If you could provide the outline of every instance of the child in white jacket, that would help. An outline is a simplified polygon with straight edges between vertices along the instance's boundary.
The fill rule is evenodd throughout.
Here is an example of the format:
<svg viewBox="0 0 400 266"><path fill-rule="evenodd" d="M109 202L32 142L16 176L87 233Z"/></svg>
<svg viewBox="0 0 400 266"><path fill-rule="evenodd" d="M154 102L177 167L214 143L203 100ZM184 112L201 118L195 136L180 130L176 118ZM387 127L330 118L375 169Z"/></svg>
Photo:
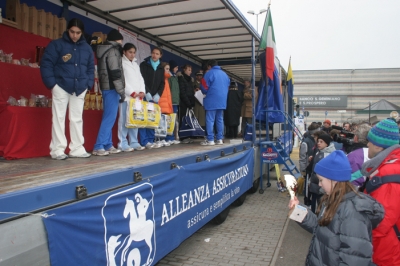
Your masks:
<svg viewBox="0 0 400 266"><path fill-rule="evenodd" d="M126 118L126 112L127 104L132 98L143 99L145 96L145 86L143 78L141 74L139 66L135 57L137 48L131 43L126 43L123 48L122 64L125 77L125 93L126 97L124 102L119 105L118 133L119 142L118 146L122 151L126 152L130 152L134 150L141 150L146 149L140 145L137 140L138 130L137 128L128 128L125 126ZM127 136L129 136L129 141L128 143Z"/></svg>

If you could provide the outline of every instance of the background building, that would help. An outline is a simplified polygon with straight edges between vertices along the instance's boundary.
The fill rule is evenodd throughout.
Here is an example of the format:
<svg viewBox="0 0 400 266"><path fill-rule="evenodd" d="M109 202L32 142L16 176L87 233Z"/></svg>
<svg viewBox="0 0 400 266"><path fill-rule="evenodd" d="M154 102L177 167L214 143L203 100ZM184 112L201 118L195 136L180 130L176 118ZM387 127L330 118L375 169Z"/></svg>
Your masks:
<svg viewBox="0 0 400 266"><path fill-rule="evenodd" d="M306 120L308 124L313 121L323 121L327 119L341 123L348 121L353 122L368 121L369 117L369 112L359 112L365 108L369 109L369 103L373 104L383 99L395 105L400 106L400 68L388 68L386 69L347 69L325 70L305 70L293 71L294 81L294 101L300 105L300 110L309 111L309 116ZM390 111L396 111L400 113L400 110L392 110L388 111L371 111L371 122L389 117Z"/></svg>

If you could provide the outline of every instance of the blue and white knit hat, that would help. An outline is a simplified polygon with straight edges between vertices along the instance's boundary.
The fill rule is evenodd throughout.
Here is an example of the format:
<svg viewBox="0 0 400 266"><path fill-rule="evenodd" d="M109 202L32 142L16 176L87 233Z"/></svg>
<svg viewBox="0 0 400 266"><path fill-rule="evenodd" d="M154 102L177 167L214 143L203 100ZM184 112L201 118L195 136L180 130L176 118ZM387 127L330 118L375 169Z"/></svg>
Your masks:
<svg viewBox="0 0 400 266"><path fill-rule="evenodd" d="M400 135L399 134L399 129L396 123L396 122L391 119L385 119L376 124L369 132L367 136L368 141L375 145L386 149L387 148L394 145L399 144Z"/></svg>

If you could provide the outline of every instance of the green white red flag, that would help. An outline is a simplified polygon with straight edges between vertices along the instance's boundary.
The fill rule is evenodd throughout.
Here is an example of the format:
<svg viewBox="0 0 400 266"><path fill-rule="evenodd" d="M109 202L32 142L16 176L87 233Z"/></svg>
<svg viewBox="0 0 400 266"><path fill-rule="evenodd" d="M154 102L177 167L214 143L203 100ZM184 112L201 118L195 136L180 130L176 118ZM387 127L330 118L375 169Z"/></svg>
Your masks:
<svg viewBox="0 0 400 266"><path fill-rule="evenodd" d="M271 10L269 8L267 14L265 21L259 47L259 50L266 50L265 56L266 56L266 74L272 81L273 79L273 73L275 66L274 62L277 54L275 38L272 20Z"/></svg>

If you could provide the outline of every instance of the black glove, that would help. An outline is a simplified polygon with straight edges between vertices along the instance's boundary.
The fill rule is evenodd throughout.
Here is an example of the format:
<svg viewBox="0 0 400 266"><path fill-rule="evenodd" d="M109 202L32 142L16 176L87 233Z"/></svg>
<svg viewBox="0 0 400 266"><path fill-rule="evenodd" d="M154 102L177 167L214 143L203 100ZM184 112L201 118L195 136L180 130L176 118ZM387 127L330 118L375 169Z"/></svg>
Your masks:
<svg viewBox="0 0 400 266"><path fill-rule="evenodd" d="M121 95L120 98L119 103L123 103L125 100L125 95Z"/></svg>

